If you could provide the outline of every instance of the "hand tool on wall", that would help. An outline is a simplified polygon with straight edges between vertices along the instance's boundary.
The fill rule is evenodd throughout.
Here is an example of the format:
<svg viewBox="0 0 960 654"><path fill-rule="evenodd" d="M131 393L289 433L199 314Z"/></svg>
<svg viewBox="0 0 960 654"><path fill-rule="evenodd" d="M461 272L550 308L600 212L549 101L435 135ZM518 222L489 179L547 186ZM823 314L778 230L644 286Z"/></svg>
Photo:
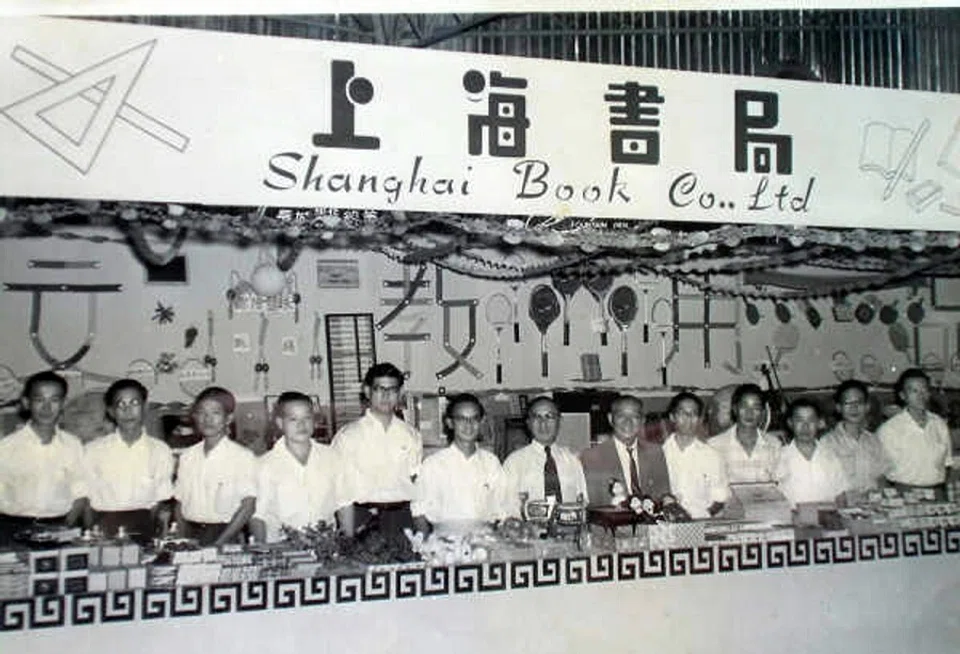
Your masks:
<svg viewBox="0 0 960 654"><path fill-rule="evenodd" d="M541 375L545 378L549 376L549 366L546 345L546 335L550 326L561 314L560 304L554 291L551 287L545 284L536 286L530 296L529 311L530 317L540 331L541 337Z"/></svg>
<svg viewBox="0 0 960 654"><path fill-rule="evenodd" d="M618 326L621 337L621 376L628 376L628 370L627 331L636 317L638 306L637 295L633 288L627 285L622 285L614 289L609 298L609 312Z"/></svg>
<svg viewBox="0 0 960 654"><path fill-rule="evenodd" d="M563 346L570 346L570 333L569 304L582 285L580 278L572 274L563 274L559 272L555 272L551 277L552 284L563 298Z"/></svg>

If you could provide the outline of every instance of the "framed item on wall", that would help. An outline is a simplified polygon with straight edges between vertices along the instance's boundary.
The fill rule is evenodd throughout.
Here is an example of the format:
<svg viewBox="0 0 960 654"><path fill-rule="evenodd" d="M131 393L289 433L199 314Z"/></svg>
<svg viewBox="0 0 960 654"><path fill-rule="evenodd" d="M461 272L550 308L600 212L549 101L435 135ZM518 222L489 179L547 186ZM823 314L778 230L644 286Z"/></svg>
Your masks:
<svg viewBox="0 0 960 654"><path fill-rule="evenodd" d="M177 255L165 265L155 265L148 262L142 261L141 262L145 269L145 282L148 284L179 285L188 283L188 269L186 255Z"/></svg>
<svg viewBox="0 0 960 654"><path fill-rule="evenodd" d="M942 311L960 311L960 277L934 277L930 279L931 303L934 309Z"/></svg>

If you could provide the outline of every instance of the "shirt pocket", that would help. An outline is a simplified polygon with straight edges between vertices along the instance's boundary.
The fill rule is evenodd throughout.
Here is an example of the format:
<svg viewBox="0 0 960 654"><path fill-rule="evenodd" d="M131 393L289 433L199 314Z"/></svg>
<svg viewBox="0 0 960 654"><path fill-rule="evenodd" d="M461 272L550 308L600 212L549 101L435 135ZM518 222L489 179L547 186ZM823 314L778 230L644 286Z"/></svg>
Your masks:
<svg viewBox="0 0 960 654"><path fill-rule="evenodd" d="M214 489L214 510L218 515L223 516L232 515L239 503L236 497L232 484L225 480L221 479L216 482Z"/></svg>

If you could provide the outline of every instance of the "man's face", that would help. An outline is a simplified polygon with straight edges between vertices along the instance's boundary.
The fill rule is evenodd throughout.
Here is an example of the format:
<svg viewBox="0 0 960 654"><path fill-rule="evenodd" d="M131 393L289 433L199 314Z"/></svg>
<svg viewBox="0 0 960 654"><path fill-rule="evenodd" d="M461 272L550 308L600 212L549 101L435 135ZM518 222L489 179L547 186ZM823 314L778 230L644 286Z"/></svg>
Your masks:
<svg viewBox="0 0 960 654"><path fill-rule="evenodd" d="M644 411L640 404L631 400L622 400L615 403L612 407L608 417L613 428L615 437L626 445L631 445L642 431L644 426Z"/></svg>
<svg viewBox="0 0 960 654"><path fill-rule="evenodd" d="M61 417L65 398L60 385L54 382L43 382L34 385L29 396L25 398L23 403L25 408L29 413L31 422L40 427L55 427Z"/></svg>
<svg viewBox="0 0 960 654"><path fill-rule="evenodd" d="M841 398L839 409L841 417L844 421L854 425L860 425L865 421L867 414L867 405L866 398L862 391L856 388L851 388L845 392Z"/></svg>
<svg viewBox="0 0 960 654"><path fill-rule="evenodd" d="M460 402L453 410L451 416L447 420L448 427L452 430L455 442L464 445L471 445L476 443L479 438L482 418L480 409L472 402Z"/></svg>
<svg viewBox="0 0 960 654"><path fill-rule="evenodd" d="M732 400L732 389L726 388L718 391L711 400L711 408L713 419L716 425L717 429L722 430L729 428L732 424L731 412Z"/></svg>
<svg viewBox="0 0 960 654"><path fill-rule="evenodd" d="M901 392L901 398L908 408L921 411L926 409L929 399L929 384L924 378L909 378L906 381Z"/></svg>
<svg viewBox="0 0 960 654"><path fill-rule="evenodd" d="M550 401L537 401L530 408L527 420L527 425L534 440L546 446L554 443L559 432L560 420L560 414L556 405Z"/></svg>
<svg viewBox="0 0 960 654"><path fill-rule="evenodd" d="M808 444L816 442L819 430L820 418L816 410L810 407L798 407L790 417L789 422L792 431L795 438L798 443Z"/></svg>
<svg viewBox="0 0 960 654"><path fill-rule="evenodd" d="M702 417L698 404L693 400L685 399L680 401L671 416L677 433L684 436L694 436L698 435Z"/></svg>
<svg viewBox="0 0 960 654"><path fill-rule="evenodd" d="M764 405L762 399L758 396L752 393L746 395L741 398L737 406L738 415L737 420L737 426L745 428L758 428L764 412Z"/></svg>
<svg viewBox="0 0 960 654"><path fill-rule="evenodd" d="M119 391L114 398L113 404L109 407L110 413L118 427L127 428L135 428L142 425L144 408L142 399L139 393L134 389L130 388L126 388Z"/></svg>
<svg viewBox="0 0 960 654"><path fill-rule="evenodd" d="M391 376L375 378L371 386L364 386L364 392L369 401L371 410L382 415L392 415L399 403L400 399L401 384Z"/></svg>
<svg viewBox="0 0 960 654"><path fill-rule="evenodd" d="M275 420L278 427L289 442L302 445L309 443L313 435L315 426L313 408L311 403L302 401L285 402Z"/></svg>
<svg viewBox="0 0 960 654"><path fill-rule="evenodd" d="M227 412L221 403L214 399L208 398L198 403L194 410L194 419L197 429L204 438L216 438L226 433L228 426L233 419L233 414Z"/></svg>

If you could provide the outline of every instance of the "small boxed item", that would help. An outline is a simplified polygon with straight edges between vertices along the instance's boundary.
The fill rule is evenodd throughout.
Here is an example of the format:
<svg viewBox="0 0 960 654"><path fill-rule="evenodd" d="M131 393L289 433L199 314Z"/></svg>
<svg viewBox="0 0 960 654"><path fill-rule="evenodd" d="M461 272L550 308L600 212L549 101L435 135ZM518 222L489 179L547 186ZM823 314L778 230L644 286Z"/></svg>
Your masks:
<svg viewBox="0 0 960 654"><path fill-rule="evenodd" d="M792 508L790 503L774 482L761 482L759 483L742 483L730 485L733 500L742 510L742 516L743 520L774 524L792 524Z"/></svg>

